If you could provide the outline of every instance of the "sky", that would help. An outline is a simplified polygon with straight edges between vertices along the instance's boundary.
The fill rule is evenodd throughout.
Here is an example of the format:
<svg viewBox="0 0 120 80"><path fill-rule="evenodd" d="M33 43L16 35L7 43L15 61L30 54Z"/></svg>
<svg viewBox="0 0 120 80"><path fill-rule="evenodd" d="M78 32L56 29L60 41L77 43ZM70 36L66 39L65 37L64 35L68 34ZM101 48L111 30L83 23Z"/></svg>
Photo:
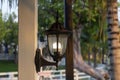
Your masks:
<svg viewBox="0 0 120 80"><path fill-rule="evenodd" d="M4 2L2 6L2 10L3 18L6 16L7 16L13 12L15 13L17 17L15 21L18 21L18 7L15 7L11 9L11 12L8 5L6 4L8 4L7 1L9 0L4 0ZM0 4L1 6L1 2Z"/></svg>

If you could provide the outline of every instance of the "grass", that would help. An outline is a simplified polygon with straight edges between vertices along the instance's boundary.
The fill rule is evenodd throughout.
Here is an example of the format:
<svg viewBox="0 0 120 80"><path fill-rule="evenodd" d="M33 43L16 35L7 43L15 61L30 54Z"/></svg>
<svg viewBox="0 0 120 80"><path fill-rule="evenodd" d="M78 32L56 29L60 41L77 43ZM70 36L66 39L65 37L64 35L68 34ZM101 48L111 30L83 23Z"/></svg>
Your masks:
<svg viewBox="0 0 120 80"><path fill-rule="evenodd" d="M14 63L14 61L4 60L0 60L0 72L9 72L18 71L18 67L17 64Z"/></svg>

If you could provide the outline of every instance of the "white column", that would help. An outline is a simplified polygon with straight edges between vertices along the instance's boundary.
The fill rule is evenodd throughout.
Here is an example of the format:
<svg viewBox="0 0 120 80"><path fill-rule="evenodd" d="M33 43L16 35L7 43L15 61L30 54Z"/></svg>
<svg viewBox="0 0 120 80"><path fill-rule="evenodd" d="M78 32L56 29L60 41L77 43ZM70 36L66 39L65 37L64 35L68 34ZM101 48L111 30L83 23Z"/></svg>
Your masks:
<svg viewBox="0 0 120 80"><path fill-rule="evenodd" d="M37 21L38 23L37 19L38 21L37 16L37 0L18 0L19 2L19 7L18 12L19 18L18 22L19 20L19 50L18 57L19 55L18 60L18 70L19 80L38 80L37 77L37 75L35 71L34 61L35 51L37 47Z"/></svg>

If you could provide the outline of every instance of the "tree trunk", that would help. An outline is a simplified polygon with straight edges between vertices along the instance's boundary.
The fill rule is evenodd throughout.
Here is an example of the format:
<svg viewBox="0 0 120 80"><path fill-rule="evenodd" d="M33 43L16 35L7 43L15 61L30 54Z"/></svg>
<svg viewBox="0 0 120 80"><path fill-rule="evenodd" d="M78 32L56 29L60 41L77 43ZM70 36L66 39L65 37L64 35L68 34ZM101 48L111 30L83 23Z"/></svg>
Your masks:
<svg viewBox="0 0 120 80"><path fill-rule="evenodd" d="M118 23L118 19L117 10L118 12L117 7L117 0L107 0L108 6L107 4L108 12L107 10L108 14L107 18L108 20L108 42L109 50L110 64L110 68L109 73L110 71L111 80L120 80L120 69L119 71L120 67L120 36L119 38L120 35Z"/></svg>
<svg viewBox="0 0 120 80"><path fill-rule="evenodd" d="M93 59L94 67L95 69L97 66L97 61L96 63L97 59L97 50L94 46L93 51L93 55L94 61Z"/></svg>
<svg viewBox="0 0 120 80"><path fill-rule="evenodd" d="M90 59L91 61L90 57L91 53L89 51L88 54L88 64L91 65L91 62Z"/></svg>
<svg viewBox="0 0 120 80"><path fill-rule="evenodd" d="M74 41L73 39L74 47L74 67L80 71L82 71L95 78L98 80L104 80L104 77L108 77L108 76L107 72L103 71L102 71L95 69L84 62L84 61L81 55L80 41L81 28L80 24L79 27L73 31L73 35L74 39L73 37Z"/></svg>
<svg viewBox="0 0 120 80"><path fill-rule="evenodd" d="M97 66L97 61L96 63L97 58L96 60L97 54L98 53L94 53L94 68L98 67Z"/></svg>
<svg viewBox="0 0 120 80"><path fill-rule="evenodd" d="M104 55L105 57L104 51L104 47L102 50L101 56L102 54L102 64L105 64L105 60Z"/></svg>

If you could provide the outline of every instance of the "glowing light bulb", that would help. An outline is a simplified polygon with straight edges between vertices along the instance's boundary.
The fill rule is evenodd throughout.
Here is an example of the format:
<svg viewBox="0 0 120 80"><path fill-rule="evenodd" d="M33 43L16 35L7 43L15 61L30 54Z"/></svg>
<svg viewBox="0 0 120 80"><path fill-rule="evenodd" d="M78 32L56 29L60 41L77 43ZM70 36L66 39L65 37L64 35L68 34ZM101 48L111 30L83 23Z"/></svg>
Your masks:
<svg viewBox="0 0 120 80"><path fill-rule="evenodd" d="M53 43L53 51L56 52L57 52L57 42ZM58 52L60 52L62 48L61 44L62 43L58 42Z"/></svg>

